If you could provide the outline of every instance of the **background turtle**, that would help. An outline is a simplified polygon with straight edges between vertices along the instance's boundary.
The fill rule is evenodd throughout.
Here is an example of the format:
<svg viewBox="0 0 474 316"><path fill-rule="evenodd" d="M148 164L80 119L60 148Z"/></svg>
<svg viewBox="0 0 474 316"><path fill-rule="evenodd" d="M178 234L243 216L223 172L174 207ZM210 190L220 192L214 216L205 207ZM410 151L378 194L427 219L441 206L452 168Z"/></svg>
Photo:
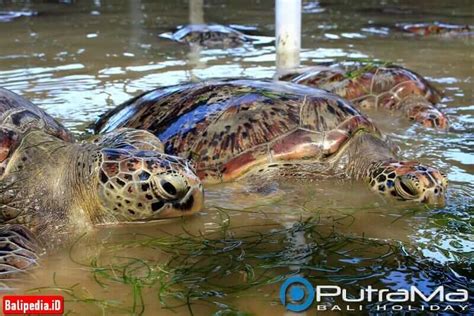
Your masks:
<svg viewBox="0 0 474 316"><path fill-rule="evenodd" d="M165 38L167 38L182 43L193 45L197 45L210 48L219 47L225 48L241 46L252 41L250 37L232 27L216 24L190 24L181 27L172 33L164 33L159 36Z"/></svg>
<svg viewBox="0 0 474 316"><path fill-rule="evenodd" d="M143 130L122 129L97 138L92 143L74 143L71 135L65 128L36 106L12 92L0 88L0 275L24 269L35 262L38 244L42 247L53 247L58 240L64 240L88 230L96 224L140 221L191 214L201 209L203 198L201 184L188 162L180 158L163 154L163 144L153 135Z"/></svg>
<svg viewBox="0 0 474 316"><path fill-rule="evenodd" d="M469 25L463 25L446 23L436 22L431 23L402 23L396 24L396 28L405 32L417 35L426 36L435 35L439 35L445 37L461 36L472 35L473 33Z"/></svg>
<svg viewBox="0 0 474 316"><path fill-rule="evenodd" d="M5 22L9 22L16 19L23 17L29 17L34 16L38 14L38 12L32 11L0 11L0 23Z"/></svg>
<svg viewBox="0 0 474 316"><path fill-rule="evenodd" d="M354 63L337 63L332 65L311 68L298 73L287 74L279 79L318 88L332 92L350 101L360 109L375 108L383 108L400 112L407 117L428 127L434 127L444 129L448 127L447 117L435 106L442 98L442 93L421 76L414 72L400 66L390 65L381 65Z"/></svg>
<svg viewBox="0 0 474 316"><path fill-rule="evenodd" d="M323 177L337 177L359 179L367 182L372 190L400 199L443 204L447 182L446 177L436 169L415 162L399 161L391 147L376 127L347 101L326 91L289 83L252 80L231 80L179 85L147 92L121 105L102 116L94 127L97 133L111 132L122 127L142 128L152 132L164 143L166 153L193 160L199 177L206 183L216 183L235 180L247 181L252 184L262 184L278 178L316 179Z"/></svg>

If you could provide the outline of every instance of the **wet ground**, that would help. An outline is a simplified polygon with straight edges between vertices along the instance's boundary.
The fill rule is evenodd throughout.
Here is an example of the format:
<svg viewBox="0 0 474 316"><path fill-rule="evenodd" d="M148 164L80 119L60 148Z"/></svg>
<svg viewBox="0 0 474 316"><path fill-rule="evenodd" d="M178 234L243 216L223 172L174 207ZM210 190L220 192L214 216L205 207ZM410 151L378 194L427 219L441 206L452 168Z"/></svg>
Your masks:
<svg viewBox="0 0 474 316"><path fill-rule="evenodd" d="M399 63L425 76L447 94L441 105L451 121L449 132L439 132L411 124L403 118L386 113L370 113L381 129L401 147L403 156L437 166L447 172L450 182L447 206L441 209L430 209L419 205L387 201L371 193L360 183L329 182L282 184L284 195L264 197L242 193L242 187L231 184L207 188L206 210L201 214L184 220L118 227L103 227L79 240L75 245L43 259L40 268L15 283L16 292L59 292L67 298L66 309L73 314L184 314L206 314L234 310L260 315L285 313L277 295L284 276L300 271L315 284L340 284L354 294L361 286L396 289L416 285L428 290L444 283L453 288L473 288L474 242L474 211L472 194L474 187L474 106L473 89L474 61L472 37L447 38L437 37L422 38L397 32L391 26L399 22L438 21L474 25L474 7L470 1L339 1L304 1L302 64L349 59L375 59ZM196 18L196 12L189 14L187 1L0 1L0 85L29 98L78 134L82 134L100 114L145 90L186 81L222 77L273 78L275 55L272 43L228 50L214 49L191 50L186 46L159 38L158 34L169 31ZM253 34L270 37L274 34L272 1L216 1L205 1L204 21L251 27Z"/></svg>

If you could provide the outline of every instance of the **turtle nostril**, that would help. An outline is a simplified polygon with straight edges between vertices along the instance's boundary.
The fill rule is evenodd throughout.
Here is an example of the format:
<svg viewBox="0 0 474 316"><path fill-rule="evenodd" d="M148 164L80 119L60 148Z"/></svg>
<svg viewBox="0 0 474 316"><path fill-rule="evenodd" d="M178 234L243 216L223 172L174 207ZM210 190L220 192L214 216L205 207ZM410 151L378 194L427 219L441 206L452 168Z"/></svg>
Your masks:
<svg viewBox="0 0 474 316"><path fill-rule="evenodd" d="M165 180L162 180L161 183L160 183L164 191L170 195L171 196L176 196L177 192L177 191L174 185L171 183Z"/></svg>

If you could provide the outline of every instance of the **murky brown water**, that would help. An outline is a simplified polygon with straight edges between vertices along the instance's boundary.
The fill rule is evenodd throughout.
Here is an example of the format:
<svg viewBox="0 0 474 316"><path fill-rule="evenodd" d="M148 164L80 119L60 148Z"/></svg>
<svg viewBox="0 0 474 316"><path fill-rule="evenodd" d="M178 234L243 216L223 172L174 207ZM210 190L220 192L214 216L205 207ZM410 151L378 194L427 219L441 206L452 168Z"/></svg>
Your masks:
<svg viewBox="0 0 474 316"><path fill-rule="evenodd" d="M164 310L157 294L165 290L156 283L143 283L147 275L125 282L106 280L104 285L90 267L94 257L98 257L98 266L107 267L119 257L128 257L156 263L154 273L170 256L157 247L127 244L140 233L155 237L214 233L208 237L215 239L232 236L237 239L291 227L292 223L312 217L319 219L315 227L321 236L305 235L295 244L289 236L287 242L277 242L267 236L254 251L261 255L248 259L258 277L265 271L264 257L274 251L302 247L307 258L299 262L291 252L282 265L266 270L275 277L296 269L318 262L328 262L341 268L340 272L309 272L317 282L341 282L353 290L362 285L375 283L395 288L401 284L436 283L435 277L426 276L410 279L409 268L401 271L397 261L389 256L381 262L365 258L364 251L372 252L374 257L382 255L386 249L374 244L362 246L354 241L347 241L344 246L348 254L344 259L324 246L334 233L346 236L363 236L391 244L401 243L416 261L458 264L472 287L474 256L474 213L472 192L474 188L474 102L473 93L474 59L472 38L414 38L395 32L388 27L397 22L435 21L474 24L474 4L470 1L422 1L416 4L412 1L304 1L302 64L351 58L375 58L399 63L424 75L447 93L443 103L451 122L450 132L442 133L412 125L402 118L381 113L372 113L380 128L392 137L401 148L405 157L414 158L439 167L448 173L450 183L448 206L440 210L431 210L412 204L390 203L371 193L361 184L327 182L283 185L284 195L263 197L242 192L238 185L231 184L207 188L206 210L202 214L184 220L122 227L105 227L78 243L71 255L68 248L42 260L41 267L15 285L18 293L40 287L63 288L62 294L69 300L65 308L77 314L139 314L143 307L145 315L190 314L187 306ZM142 91L189 80L240 76L269 78L274 75L275 52L271 44L225 51L217 49L190 52L186 46L161 39L156 35L189 22L188 1L143 0L139 1L0 1L0 11L14 10L37 13L0 23L0 85L29 98L77 133L83 133L88 125L102 113ZM278 299L278 290L281 280L235 292L208 293L205 299L191 299L194 314L205 314L230 307L258 315L283 314L284 310ZM273 0L205 1L204 18L207 22L253 26L264 36L273 36ZM248 276L243 272L229 271L209 279L182 282L184 289L200 283L208 285L247 284ZM328 276L365 274L365 280L347 282L323 279ZM166 304L183 304L183 298L166 298ZM363 263L385 266L383 270L365 269ZM304 245L314 243L320 245L308 253ZM221 228L228 224L234 228L224 233Z"/></svg>

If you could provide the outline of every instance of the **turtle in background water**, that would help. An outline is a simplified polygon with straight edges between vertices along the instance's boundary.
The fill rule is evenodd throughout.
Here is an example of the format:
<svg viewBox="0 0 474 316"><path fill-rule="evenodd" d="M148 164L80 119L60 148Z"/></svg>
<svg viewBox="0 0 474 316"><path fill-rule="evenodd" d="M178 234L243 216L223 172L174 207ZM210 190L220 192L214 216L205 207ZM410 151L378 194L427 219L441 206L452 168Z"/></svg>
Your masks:
<svg viewBox="0 0 474 316"><path fill-rule="evenodd" d="M39 13L32 11L0 11L0 23L5 22L9 22L22 17L29 17L37 15Z"/></svg>
<svg viewBox="0 0 474 316"><path fill-rule="evenodd" d="M472 36L474 33L469 25L465 25L445 23L439 22L434 22L432 23L402 23L396 24L396 28L404 32L416 35L425 36L432 36L432 35L445 37L468 36Z"/></svg>
<svg viewBox="0 0 474 316"><path fill-rule="evenodd" d="M428 127L443 129L448 128L448 118L435 106L443 97L441 92L420 75L410 70L400 66L385 64L341 63L337 63L327 66L318 66L283 76L279 79L322 89L329 91L349 100L357 107L362 110L370 108L381 108L398 112L410 119Z"/></svg>
<svg viewBox="0 0 474 316"><path fill-rule="evenodd" d="M112 132L122 127L146 129L158 137L164 144L165 153L192 160L196 166L197 174L204 183L211 184L238 180L252 188L264 186L279 180L297 179L310 182L318 179L331 177L364 181L373 190L391 198L443 205L447 186L447 177L436 169L414 161L403 161L398 158L393 148L372 122L341 97L325 91L291 83L256 80L223 80L179 85L148 91L106 113L96 122L94 129L96 133Z"/></svg>
<svg viewBox="0 0 474 316"><path fill-rule="evenodd" d="M152 134L143 130L123 129L101 136L89 143L76 143L67 129L30 102L8 90L0 88L0 278L13 272L22 271L35 264L41 249L55 247L58 243L88 231L95 225L143 221L193 214L201 209L203 202L202 184L187 160L164 154L163 144Z"/></svg>
<svg viewBox="0 0 474 316"><path fill-rule="evenodd" d="M198 45L202 47L213 48L229 48L238 47L248 43L252 42L252 37L245 34L232 27L218 24L189 24L178 28L177 30L171 33L166 33L160 34L160 37L170 39L174 41L191 45Z"/></svg>

